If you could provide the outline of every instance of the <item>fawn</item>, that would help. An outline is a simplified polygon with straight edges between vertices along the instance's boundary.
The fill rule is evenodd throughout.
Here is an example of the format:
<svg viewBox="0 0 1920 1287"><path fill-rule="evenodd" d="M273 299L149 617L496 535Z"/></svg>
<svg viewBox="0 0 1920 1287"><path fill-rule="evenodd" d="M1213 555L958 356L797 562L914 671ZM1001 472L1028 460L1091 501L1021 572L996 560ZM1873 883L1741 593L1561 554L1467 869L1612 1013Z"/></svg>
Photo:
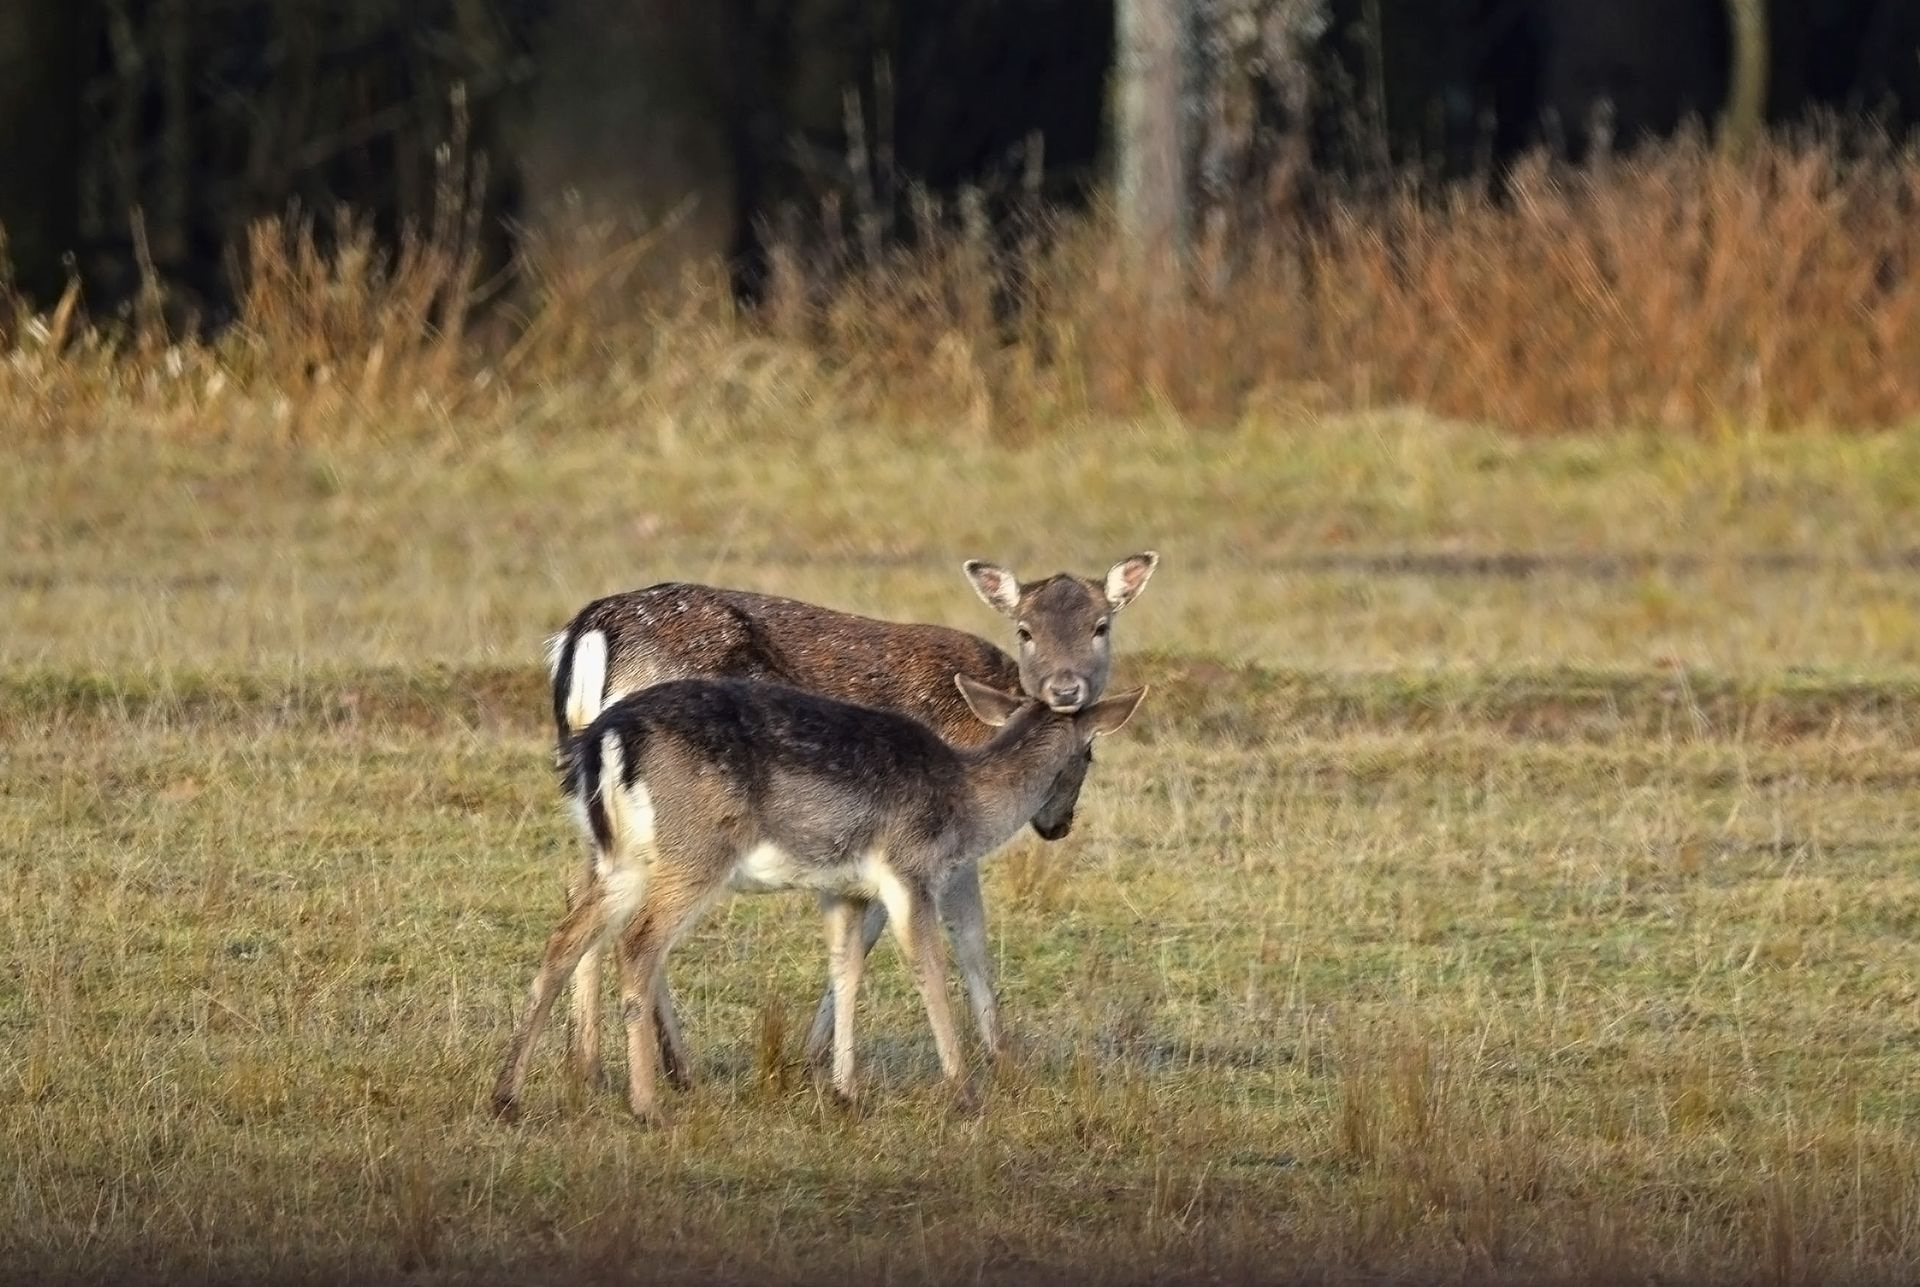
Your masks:
<svg viewBox="0 0 1920 1287"><path fill-rule="evenodd" d="M937 904L946 885L1032 822L1056 823L1081 788L1094 737L1119 730L1140 705L1144 687L1066 711L956 675L953 682L969 709L996 731L985 745L956 748L913 719L778 685L734 680L678 680L646 687L609 706L573 743L574 798L593 844L592 872L548 942L493 1091L495 1113L513 1119L534 1038L558 990L593 947L614 944L628 1044L629 1106L639 1119L657 1121L656 1028L666 957L676 941L722 893L811 889L819 894L826 917L833 1008L832 1087L843 1100L854 1096L853 1006L865 962L857 932L867 906L884 905L926 1007L942 1071L963 1098L969 1098L947 995Z"/></svg>

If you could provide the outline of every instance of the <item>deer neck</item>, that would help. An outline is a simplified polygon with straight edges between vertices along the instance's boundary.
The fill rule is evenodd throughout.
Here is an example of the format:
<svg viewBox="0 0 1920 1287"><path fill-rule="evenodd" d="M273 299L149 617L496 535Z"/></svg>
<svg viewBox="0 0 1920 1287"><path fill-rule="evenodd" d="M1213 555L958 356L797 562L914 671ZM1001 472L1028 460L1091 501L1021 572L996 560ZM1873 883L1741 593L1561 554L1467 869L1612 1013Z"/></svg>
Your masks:
<svg viewBox="0 0 1920 1287"><path fill-rule="evenodd" d="M963 753L970 791L975 803L975 828L983 854L1007 841L1036 814L1077 750L1070 723L1034 706L1021 709L986 745Z"/></svg>

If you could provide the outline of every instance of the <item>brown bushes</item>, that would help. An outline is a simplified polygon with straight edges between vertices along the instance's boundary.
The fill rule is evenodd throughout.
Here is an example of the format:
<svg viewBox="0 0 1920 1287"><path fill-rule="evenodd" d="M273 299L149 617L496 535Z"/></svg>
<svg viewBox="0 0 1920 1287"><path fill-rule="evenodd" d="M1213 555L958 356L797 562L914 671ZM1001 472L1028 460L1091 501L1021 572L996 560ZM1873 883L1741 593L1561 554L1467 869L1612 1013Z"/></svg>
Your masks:
<svg viewBox="0 0 1920 1287"><path fill-rule="evenodd" d="M138 310L139 343L110 344L88 329L10 317L0 389L30 427L77 432L104 398L120 405L116 422L316 433L613 426L710 439L880 424L901 432L966 432L1020 439L1072 422L1170 412L1196 425L1274 416L1277 407L1362 408L1401 403L1523 431L1600 427L1870 427L1901 423L1920 413L1919 157L1886 149L1846 152L1827 141L1772 141L1736 158L1686 139L1574 172L1535 159L1511 174L1500 193L1399 194L1247 230L1232 246L1203 247L1184 295L1145 291L1101 215L1065 220L1013 251L994 246L975 219L941 232L928 220L915 249L872 256L777 250L771 302L752 318L733 310L711 266L691 266L673 292L626 287L649 247L612 245L593 229L528 248L519 285L483 328L466 326L476 289L472 222L453 210L388 258L344 215L325 237L279 223L258 227L243 249L238 325L212 343L152 336L160 309Z"/></svg>

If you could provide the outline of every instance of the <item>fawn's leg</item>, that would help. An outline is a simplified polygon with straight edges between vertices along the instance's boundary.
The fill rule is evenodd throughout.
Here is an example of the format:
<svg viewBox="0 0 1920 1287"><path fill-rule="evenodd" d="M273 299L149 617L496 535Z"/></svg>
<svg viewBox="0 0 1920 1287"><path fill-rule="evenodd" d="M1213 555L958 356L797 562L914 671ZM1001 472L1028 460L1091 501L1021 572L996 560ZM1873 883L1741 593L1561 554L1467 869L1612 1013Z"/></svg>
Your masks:
<svg viewBox="0 0 1920 1287"><path fill-rule="evenodd" d="M850 1103L855 1096L854 1011L867 951L859 936L870 905L859 900L823 895L830 973L828 1001L832 1004L832 1085L837 1098Z"/></svg>
<svg viewBox="0 0 1920 1287"><path fill-rule="evenodd" d="M601 987L600 970L605 951L598 940L583 955L573 974L569 1026L569 1063L575 1075L585 1084L598 1089L606 1083L600 1052L599 1008ZM692 1088L691 1064L664 975L660 975L655 995L655 1011L661 1058L667 1079L676 1089L684 1091Z"/></svg>
<svg viewBox="0 0 1920 1287"><path fill-rule="evenodd" d="M942 1072L964 1097L968 1096L957 1036L946 990L944 953L936 904L929 890L897 883L886 891L889 903L905 904L888 908L890 922L902 948L927 1011Z"/></svg>
<svg viewBox="0 0 1920 1287"><path fill-rule="evenodd" d="M601 973L605 940L621 932L631 908L610 907L606 932L589 944L572 974L568 1035L569 1063L575 1075L587 1086L598 1088L606 1083L600 1055L601 1031L599 1013L602 990ZM656 997L656 1017L661 1037L661 1054L668 1078L679 1090L691 1088L690 1063L663 976ZM601 859L590 854L584 874L567 892L570 910L582 889L595 888Z"/></svg>
<svg viewBox="0 0 1920 1287"><path fill-rule="evenodd" d="M811 1064L818 1066L827 1062L835 1033L836 1011L834 987L831 976L817 1008L806 1046L806 1057ZM868 902L861 923L860 954L863 960L872 950L884 932L888 921L888 910L882 902Z"/></svg>
<svg viewBox="0 0 1920 1287"><path fill-rule="evenodd" d="M1005 1053L1005 1042L994 988L985 912L977 864L968 864L957 871L941 894L939 902L985 1051L996 1058Z"/></svg>
<svg viewBox="0 0 1920 1287"><path fill-rule="evenodd" d="M549 938L526 1005L507 1048L492 1097L494 1114L511 1120L517 1113L517 1104L534 1038L559 988L570 977L589 948L598 942L606 927L606 913L602 888L597 885L582 891Z"/></svg>
<svg viewBox="0 0 1920 1287"><path fill-rule="evenodd" d="M599 1006L601 994L601 965L603 953L600 940L596 938L582 953L570 979L568 1030L568 1061L573 1074L589 1086L600 1087L605 1081L600 1056L600 1035ZM567 890L567 907L571 912L585 892L595 888L594 859L590 856L584 876Z"/></svg>
<svg viewBox="0 0 1920 1287"><path fill-rule="evenodd" d="M642 906L618 942L617 957L628 1049L629 1105L637 1119L651 1123L661 1120L657 1099L658 1058L663 1037L655 1016L667 954L676 940L697 917L718 887L704 878L664 870L656 862Z"/></svg>

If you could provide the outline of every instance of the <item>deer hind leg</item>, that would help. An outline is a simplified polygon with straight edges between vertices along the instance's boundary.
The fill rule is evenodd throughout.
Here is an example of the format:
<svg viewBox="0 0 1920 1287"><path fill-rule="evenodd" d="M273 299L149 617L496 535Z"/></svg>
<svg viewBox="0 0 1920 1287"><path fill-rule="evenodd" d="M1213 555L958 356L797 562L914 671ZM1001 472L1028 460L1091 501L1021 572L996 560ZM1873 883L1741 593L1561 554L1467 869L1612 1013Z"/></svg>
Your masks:
<svg viewBox="0 0 1920 1287"><path fill-rule="evenodd" d="M653 1123L662 1120L658 1104L658 1061L664 1037L657 1015L668 951L722 887L690 873L663 870L656 864L642 906L617 943L623 1018L626 1024L630 1109L642 1122Z"/></svg>
<svg viewBox="0 0 1920 1287"><path fill-rule="evenodd" d="M831 1054L836 1022L836 1007L834 986L831 976L817 1007L807 1043L806 1056L809 1062L816 1067L824 1065ZM860 925L859 953L862 959L869 955L885 931L888 919L887 907L881 902L867 902Z"/></svg>
<svg viewBox="0 0 1920 1287"><path fill-rule="evenodd" d="M568 1062L573 1074L585 1084L597 1088L606 1083L600 1055L600 1030L601 966L603 953L600 941L597 937L583 951L571 976L568 1027ZM590 859L587 874L568 890L568 911L572 911L582 897L597 887Z"/></svg>
<svg viewBox="0 0 1920 1287"><path fill-rule="evenodd" d="M978 866L970 863L956 872L940 896L940 905L984 1049L996 1059L1005 1054L1005 1039L993 982L992 967Z"/></svg>
<svg viewBox="0 0 1920 1287"><path fill-rule="evenodd" d="M549 938L525 1006L503 1058L492 1099L495 1115L510 1120L517 1116L519 1092L524 1081L533 1041L560 987L571 977L584 954L605 933L608 913L604 888L597 884L581 893Z"/></svg>
<svg viewBox="0 0 1920 1287"><path fill-rule="evenodd" d="M631 858L610 866L596 854L578 888L596 891L605 903L603 931L589 942L573 971L569 1033L569 1062L576 1075L588 1086L599 1087L606 1084L600 1054L601 1027L599 1013L602 987L601 970L607 941L619 935L634 912L645 885L644 867ZM660 1025L663 1041L672 1041L672 1049L663 1048L670 1075L678 1086L687 1060L663 983L658 1004L667 1008ZM579 897L570 889L570 902Z"/></svg>

